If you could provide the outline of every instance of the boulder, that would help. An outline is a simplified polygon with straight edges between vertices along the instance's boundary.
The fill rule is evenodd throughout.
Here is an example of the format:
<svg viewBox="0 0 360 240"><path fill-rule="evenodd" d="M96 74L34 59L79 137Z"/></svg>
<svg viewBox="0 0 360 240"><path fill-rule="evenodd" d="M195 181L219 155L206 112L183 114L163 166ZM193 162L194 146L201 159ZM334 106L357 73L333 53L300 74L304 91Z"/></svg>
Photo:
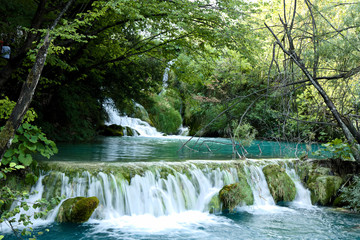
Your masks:
<svg viewBox="0 0 360 240"><path fill-rule="evenodd" d="M86 222L90 217L99 204L99 201L97 197L77 197L75 198L71 198L64 201L60 207L59 211L57 215L56 220L58 222L62 222L81 223Z"/></svg>
<svg viewBox="0 0 360 240"><path fill-rule="evenodd" d="M284 168L279 165L268 165L263 168L263 172L267 181L270 192L273 197L275 202L277 203L282 201L287 202L293 201L295 199L296 193L296 188L294 183L287 173L286 172Z"/></svg>
<svg viewBox="0 0 360 240"><path fill-rule="evenodd" d="M327 161L323 160L321 161L314 161L303 163L300 167L302 170L301 178L305 185L311 192L311 199L312 203L325 206L329 206L333 204L335 200L339 195L339 190L344 182L343 178L339 175L335 168L332 167L332 160ZM340 204L340 198L335 202L336 206Z"/></svg>
<svg viewBox="0 0 360 240"><path fill-rule="evenodd" d="M222 204L222 210L225 211L233 211L236 206L241 205L252 205L254 201L253 194L250 187L247 183L245 184L235 183L233 184L227 185L222 188L219 193L219 198Z"/></svg>
<svg viewBox="0 0 360 240"><path fill-rule="evenodd" d="M328 205L332 204L335 199L337 195L337 193L341 186L343 182L343 180L341 177L337 176L323 175L319 175L311 180L307 185L309 189L311 192L311 200L313 204Z"/></svg>

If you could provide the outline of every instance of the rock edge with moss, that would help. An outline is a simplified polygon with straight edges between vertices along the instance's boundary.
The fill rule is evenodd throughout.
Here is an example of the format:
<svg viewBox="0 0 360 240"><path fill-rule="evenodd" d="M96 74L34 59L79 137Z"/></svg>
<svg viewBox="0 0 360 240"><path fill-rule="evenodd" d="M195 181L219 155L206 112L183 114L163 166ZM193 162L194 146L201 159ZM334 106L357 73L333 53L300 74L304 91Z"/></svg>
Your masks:
<svg viewBox="0 0 360 240"><path fill-rule="evenodd" d="M56 221L62 223L62 222L81 223L88 221L94 211L97 207L99 203L99 201L97 197L78 197L74 198L71 198L64 201L60 207L59 211L56 218Z"/></svg>

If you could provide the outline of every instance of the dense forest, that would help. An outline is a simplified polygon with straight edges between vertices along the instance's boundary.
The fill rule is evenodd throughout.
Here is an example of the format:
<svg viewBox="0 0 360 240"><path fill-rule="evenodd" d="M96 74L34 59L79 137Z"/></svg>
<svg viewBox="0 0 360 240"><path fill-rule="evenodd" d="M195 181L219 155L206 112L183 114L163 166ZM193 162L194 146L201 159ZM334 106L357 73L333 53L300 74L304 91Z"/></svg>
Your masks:
<svg viewBox="0 0 360 240"><path fill-rule="evenodd" d="M202 1L145 1L45 0L35 1L15 0L4 2L0 7L1 14L0 29L3 49L11 49L10 57L3 56L0 60L1 125L5 125L13 107L22 97L22 89L41 47L46 45L45 34L49 36L45 63L30 106L32 124L40 127L49 139L56 141L88 141L97 136L107 116L103 106L107 99L113 99L119 111L130 116L139 116L134 107L135 102L143 105L149 113L148 121L160 131L173 135L181 124L190 128L190 135L245 138L251 136L261 139L302 142L328 142L338 139L336 143L347 144L352 150L353 156L360 161L358 147L360 140L359 127L360 87L358 79L359 65L359 4L348 1L337 3L330 1ZM164 70L170 68L166 91L162 92Z"/></svg>

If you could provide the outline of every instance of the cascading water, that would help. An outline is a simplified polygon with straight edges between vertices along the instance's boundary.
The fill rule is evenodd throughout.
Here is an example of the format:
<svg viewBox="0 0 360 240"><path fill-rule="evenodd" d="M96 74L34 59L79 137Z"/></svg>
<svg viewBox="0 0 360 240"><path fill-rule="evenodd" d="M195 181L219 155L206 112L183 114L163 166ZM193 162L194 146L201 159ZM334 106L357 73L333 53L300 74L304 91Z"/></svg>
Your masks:
<svg viewBox="0 0 360 240"><path fill-rule="evenodd" d="M174 60L170 60L172 61L169 61L166 68L165 69L163 76L163 87L160 93L158 94L161 95L166 91L166 90L168 86L168 81L170 68L171 66L174 62Z"/></svg>
<svg viewBox="0 0 360 240"><path fill-rule="evenodd" d="M56 177L54 181L61 179L61 188L60 193L68 198L80 196L97 196L100 202L99 206L92 218L100 219L117 218L126 215L131 216L149 214L153 216L161 216L181 213L190 210L203 212L207 210L207 206L213 195L217 193L223 186L237 181L237 175L235 169L230 172L218 169L214 170L208 170L202 171L194 166L187 174L178 172L173 175L162 177L159 171L147 171L141 176L136 174L131 180L129 184L121 175L113 174L106 174L102 172L92 176L87 170L71 180L65 174L61 173Z"/></svg>
<svg viewBox="0 0 360 240"><path fill-rule="evenodd" d="M186 233L192 233L188 238L195 238L196 232L188 231L197 226L221 226L226 228L233 224L217 214L209 214L210 207L216 194L220 191L223 186L241 181L238 173L245 172L245 177L251 188L254 198L254 204L250 206L244 206L236 208L239 217L245 211L254 216L278 213L283 214L294 214L295 210L275 205L262 170L268 164L275 164L270 161L198 161L163 163L137 163L105 164L93 165L89 163L83 165L76 163L64 163L64 166L72 171L52 171L41 177L36 187L39 191L36 197L42 196L48 198L62 195L68 198L80 196L90 197L96 196L100 203L87 224L93 225L93 234L116 231L127 232L132 234L162 232L169 234L170 229L186 229ZM55 219L59 206L44 220L35 220L36 227L42 224L47 225ZM286 171L296 184L299 179L293 167L287 166ZM308 192L298 191L295 201L303 201L308 197ZM123 239L121 235L108 236L112 239ZM51 163L58 167L62 168L59 163ZM156 239L156 235L148 239ZM171 236L165 238L171 240ZM158 237L163 238L164 234ZM87 238L92 239L92 235Z"/></svg>
<svg viewBox="0 0 360 240"><path fill-rule="evenodd" d="M274 206L275 204L274 200L272 196L268 187L268 185L263 172L262 169L263 166L249 165L251 166L245 166L245 172L246 172L248 176L247 180L253 192L254 198L254 206L258 207L259 206Z"/></svg>
<svg viewBox="0 0 360 240"><path fill-rule="evenodd" d="M313 206L311 202L311 194L309 190L305 188L301 182L299 177L294 168L290 168L287 164L286 166L286 172L290 177L293 181L295 185L296 189L296 193L295 200L291 204L297 207L308 208L313 208Z"/></svg>
<svg viewBox="0 0 360 240"><path fill-rule="evenodd" d="M114 106L114 102L110 99L108 99L106 103L104 105L105 109L109 116L109 120L104 124L109 125L115 124L124 127L128 127L134 130L133 132L134 136L147 136L159 137L164 135L160 132L159 132L147 122L141 120L141 119L129 117L125 115L126 116L121 116ZM126 130L125 128L124 135L127 135Z"/></svg>

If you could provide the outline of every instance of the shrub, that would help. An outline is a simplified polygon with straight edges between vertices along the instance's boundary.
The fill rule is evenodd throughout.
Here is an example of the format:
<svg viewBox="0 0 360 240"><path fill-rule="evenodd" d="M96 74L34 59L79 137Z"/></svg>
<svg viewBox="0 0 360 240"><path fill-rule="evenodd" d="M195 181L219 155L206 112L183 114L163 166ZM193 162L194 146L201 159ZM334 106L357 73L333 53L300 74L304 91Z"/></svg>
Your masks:
<svg viewBox="0 0 360 240"><path fill-rule="evenodd" d="M349 186L344 188L342 191L342 198L346 205L345 207L349 208L355 211L356 212L360 212L360 176L354 176L353 180L353 184Z"/></svg>

